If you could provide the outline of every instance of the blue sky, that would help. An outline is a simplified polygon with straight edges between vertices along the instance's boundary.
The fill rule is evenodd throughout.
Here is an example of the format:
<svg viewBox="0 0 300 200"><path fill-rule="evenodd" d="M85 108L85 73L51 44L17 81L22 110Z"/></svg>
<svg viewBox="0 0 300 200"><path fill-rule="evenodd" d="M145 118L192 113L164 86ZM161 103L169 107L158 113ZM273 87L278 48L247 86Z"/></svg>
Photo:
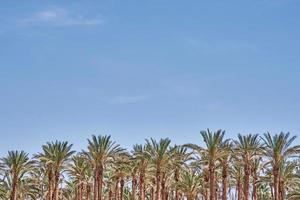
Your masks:
<svg viewBox="0 0 300 200"><path fill-rule="evenodd" d="M255 133L289 131L293 134L300 133L300 88L300 36L300 1L294 0L198 1L157 0L145 1L135 0L123 1L119 0L49 1L28 0L23 2L17 1L2 1L0 8L0 147L0 155L5 154L7 150L22 149L32 153L40 150L40 146L47 141L56 140L70 140L78 151L86 146L86 140L92 134L111 134L113 138L126 147L150 137L169 137L176 143L201 142L199 131L207 128L214 129L225 128L228 137L233 138L238 133Z"/></svg>

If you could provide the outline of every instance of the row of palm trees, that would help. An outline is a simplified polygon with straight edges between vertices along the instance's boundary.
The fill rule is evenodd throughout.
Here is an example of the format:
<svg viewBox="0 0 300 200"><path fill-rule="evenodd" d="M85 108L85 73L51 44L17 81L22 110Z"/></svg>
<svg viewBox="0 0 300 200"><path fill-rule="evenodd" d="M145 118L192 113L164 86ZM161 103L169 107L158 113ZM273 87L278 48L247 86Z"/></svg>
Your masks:
<svg viewBox="0 0 300 200"><path fill-rule="evenodd" d="M225 131L219 130L214 132L207 130L201 132L203 145L192 144L172 145L171 140L167 138L158 140L152 138L146 140L144 144L135 144L130 152L123 148L108 136L92 136L88 141L87 149L80 152L72 151L72 144L58 141L49 142L42 146L42 150L31 158L23 151L9 151L7 156L0 159L0 199L21 200L131 200L214 200L243 200L271 200L300 199L300 172L299 165L300 145L293 144L296 137L286 133L274 134L266 133L262 135L254 134L243 135L238 134L237 139L225 139Z"/></svg>

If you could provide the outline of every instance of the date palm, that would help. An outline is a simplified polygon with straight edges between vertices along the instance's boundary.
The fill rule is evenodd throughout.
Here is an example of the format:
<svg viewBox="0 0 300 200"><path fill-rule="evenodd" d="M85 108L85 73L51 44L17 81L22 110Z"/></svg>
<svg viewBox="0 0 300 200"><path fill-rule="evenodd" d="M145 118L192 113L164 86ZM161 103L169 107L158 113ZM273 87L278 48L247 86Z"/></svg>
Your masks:
<svg viewBox="0 0 300 200"><path fill-rule="evenodd" d="M146 189L146 185L145 181L146 177L146 174L149 170L150 163L150 159L151 157L147 151L147 149L146 145L137 144L133 146L132 155L133 160L136 162L137 168L139 175L139 200L145 200L146 196L145 193Z"/></svg>
<svg viewBox="0 0 300 200"><path fill-rule="evenodd" d="M282 200L286 199L287 192L290 192L296 189L300 186L300 175L296 173L297 168L299 167L299 163L298 163L294 161L288 161L281 164L280 171L279 190L279 199Z"/></svg>
<svg viewBox="0 0 300 200"><path fill-rule="evenodd" d="M172 170L174 178L175 190L175 200L179 200L179 195L177 183L178 183L180 177L180 173L183 169L188 167L187 164L187 162L192 160L191 153L186 150L188 150L186 147L182 146L175 145L175 146L171 148L170 153L171 153L170 157L171 161L171 166L170 166Z"/></svg>
<svg viewBox="0 0 300 200"><path fill-rule="evenodd" d="M242 200L243 195L242 188L242 180L243 176L244 176L242 167L240 166L242 165L239 160L235 158L234 161L232 169L231 177L232 176L234 180L236 194L237 196L237 200Z"/></svg>
<svg viewBox="0 0 300 200"><path fill-rule="evenodd" d="M42 163L46 166L46 171L48 178L48 193L47 195L49 200L58 200L58 191L59 193L58 187L60 182L61 174L67 167L68 161L75 151L71 150L73 145L65 141L64 142L56 141L54 142L49 142L42 146L42 148L43 152L36 155L35 157Z"/></svg>
<svg viewBox="0 0 300 200"><path fill-rule="evenodd" d="M115 198L121 200L123 200L124 194L125 179L131 175L130 156L128 153L125 152L116 157L116 159L114 163L114 165L112 165L114 176L117 181L116 184L120 186L120 191L115 193Z"/></svg>
<svg viewBox="0 0 300 200"><path fill-rule="evenodd" d="M152 138L150 140L146 140L147 150L151 158L151 160L155 166L156 172L156 181L155 179L156 185L156 200L161 200L161 190L162 180L162 176L165 171L168 164L169 164L170 158L169 148L170 146L171 140L167 138L157 141Z"/></svg>
<svg viewBox="0 0 300 200"><path fill-rule="evenodd" d="M82 200L84 196L84 189L86 192L85 199L89 198L90 194L88 194L89 192L89 187L90 171L90 167L85 156L81 154L80 154L72 157L71 162L71 164L68 170L69 174L69 175L72 179L76 187L77 194L78 198L78 200Z"/></svg>
<svg viewBox="0 0 300 200"><path fill-rule="evenodd" d="M251 172L253 179L252 198L253 200L257 200L257 187L259 180L259 175L262 171L263 168L262 157L258 157L254 159L251 164Z"/></svg>
<svg viewBox="0 0 300 200"><path fill-rule="evenodd" d="M88 139L88 151L83 152L86 155L93 170L94 176L94 200L102 200L103 180L104 170L105 166L114 161L117 156L125 150L119 146L115 141L111 140L111 136L100 136L102 135L97 136L93 135L91 139Z"/></svg>
<svg viewBox="0 0 300 200"><path fill-rule="evenodd" d="M177 185L180 189L187 199L188 200L195 200L202 188L203 182L200 175L198 174L194 171L188 170L190 171L184 171L181 175L180 180L176 183Z"/></svg>
<svg viewBox="0 0 300 200"><path fill-rule="evenodd" d="M216 167L216 163L223 157L226 152L224 152L222 148L221 149L223 143L227 141L225 140L224 139L225 131L219 130L215 131L217 132L211 132L208 128L207 131L201 131L200 133L204 141L206 147L204 148L194 144L189 144L185 145L196 151L200 154L202 154L206 155L208 164L209 178L209 199L211 200L215 200L216 198L216 182L215 178L216 174L215 173Z"/></svg>
<svg viewBox="0 0 300 200"><path fill-rule="evenodd" d="M7 156L1 159L1 165L3 169L6 174L6 178L11 184L11 191L9 197L10 200L17 200L19 194L18 193L19 188L20 184L25 177L26 179L26 176L33 166L33 162L29 160L28 154L23 151L9 151Z"/></svg>
<svg viewBox="0 0 300 200"><path fill-rule="evenodd" d="M268 132L269 133L265 133L263 138L265 148L264 153L268 160L268 164L270 164L272 168L273 183L274 193L274 200L279 200L279 190L280 172L280 168L284 161L294 156L298 153L300 153L300 145L292 146L292 144L296 138L296 136L294 136L290 137L290 133L285 133L281 132L280 134L276 134L273 136Z"/></svg>
<svg viewBox="0 0 300 200"><path fill-rule="evenodd" d="M221 144L221 147L220 147L223 153L222 157L220 159L220 164L222 168L221 172L222 182L222 200L227 200L228 196L229 178L229 168L230 168L229 164L232 159L232 152L233 154L232 148L233 144L228 139Z"/></svg>
<svg viewBox="0 0 300 200"><path fill-rule="evenodd" d="M258 157L262 149L260 141L259 136L258 134L252 135L253 134L244 135L238 134L238 140L235 141L236 146L236 150L240 156L243 162L244 172L244 177L245 175L244 182L244 199L247 200L249 199L250 182L251 170L251 165L254 160L254 159Z"/></svg>

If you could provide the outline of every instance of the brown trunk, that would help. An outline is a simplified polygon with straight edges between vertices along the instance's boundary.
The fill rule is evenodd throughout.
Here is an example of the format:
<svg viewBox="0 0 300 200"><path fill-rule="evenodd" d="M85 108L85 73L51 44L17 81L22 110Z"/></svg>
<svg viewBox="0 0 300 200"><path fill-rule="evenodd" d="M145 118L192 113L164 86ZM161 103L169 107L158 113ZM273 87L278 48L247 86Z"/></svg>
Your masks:
<svg viewBox="0 0 300 200"><path fill-rule="evenodd" d="M227 163L225 163L223 164L222 173L222 200L227 200L228 183L228 168Z"/></svg>
<svg viewBox="0 0 300 200"><path fill-rule="evenodd" d="M242 200L242 189L240 177L239 177L237 181L237 186L238 200Z"/></svg>
<svg viewBox="0 0 300 200"><path fill-rule="evenodd" d="M115 194L114 197L115 195L115 200L118 200L119 198L119 179L117 176L115 186Z"/></svg>
<svg viewBox="0 0 300 200"><path fill-rule="evenodd" d="M76 200L80 200L80 187L78 184L75 191L76 195L76 199L75 197Z"/></svg>
<svg viewBox="0 0 300 200"><path fill-rule="evenodd" d="M168 200L169 194L168 192L165 192L165 200Z"/></svg>
<svg viewBox="0 0 300 200"><path fill-rule="evenodd" d="M244 200L249 200L249 191L250 179L250 175L251 171L250 170L250 166L247 164L245 164L244 169L245 176L244 179Z"/></svg>
<svg viewBox="0 0 300 200"><path fill-rule="evenodd" d="M159 166L157 166L156 179L156 200L161 200L161 187L160 189L161 183L161 174Z"/></svg>
<svg viewBox="0 0 300 200"><path fill-rule="evenodd" d="M179 180L179 171L177 168L175 171L174 178L176 186L175 187L175 200L179 200L179 196L177 184Z"/></svg>
<svg viewBox="0 0 300 200"><path fill-rule="evenodd" d="M94 200L98 200L98 178L99 180L98 175L98 168L97 166L94 172Z"/></svg>
<svg viewBox="0 0 300 200"><path fill-rule="evenodd" d="M17 189L17 183L18 179L16 175L13 176L12 187L12 191L10 196L10 200L17 200L17 192L18 194Z"/></svg>
<svg viewBox="0 0 300 200"><path fill-rule="evenodd" d="M284 200L285 199L284 184L281 180L279 183L279 196L280 200Z"/></svg>
<svg viewBox="0 0 300 200"><path fill-rule="evenodd" d="M165 199L166 193L165 195L166 191L165 180L165 175L163 172L161 182L161 199L164 200L165 200Z"/></svg>
<svg viewBox="0 0 300 200"><path fill-rule="evenodd" d="M90 195L91 189L89 183L87 183L86 186L86 200L90 200L90 196L92 195Z"/></svg>
<svg viewBox="0 0 300 200"><path fill-rule="evenodd" d="M209 183L209 176L207 172L205 172L204 175L204 180L206 185L210 184ZM207 187L204 187L204 194L205 200L208 200L209 194L208 196L208 191Z"/></svg>
<svg viewBox="0 0 300 200"><path fill-rule="evenodd" d="M84 187L83 189L83 183L81 183L80 186L80 200L84 199L83 198L83 191Z"/></svg>
<svg viewBox="0 0 300 200"><path fill-rule="evenodd" d="M99 171L98 187L98 200L102 200L102 195L103 181L103 166L100 166Z"/></svg>
<svg viewBox="0 0 300 200"><path fill-rule="evenodd" d="M112 200L113 193L111 187L109 189L109 198L107 199Z"/></svg>
<svg viewBox="0 0 300 200"><path fill-rule="evenodd" d="M53 191L52 200L58 200L58 192L59 178L60 175L58 171L56 169L54 179L54 186Z"/></svg>
<svg viewBox="0 0 300 200"><path fill-rule="evenodd" d="M151 187L151 200L154 200L154 189L155 188Z"/></svg>
<svg viewBox="0 0 300 200"><path fill-rule="evenodd" d="M75 199L78 200L79 200L79 186L76 186L75 193Z"/></svg>
<svg viewBox="0 0 300 200"><path fill-rule="evenodd" d="M253 173L253 200L257 200L257 184L256 184L258 177L257 179L257 175L256 168Z"/></svg>
<svg viewBox="0 0 300 200"><path fill-rule="evenodd" d="M278 189L279 178L278 176L279 172L279 168L277 168L275 167L273 171L274 179L274 185L273 183L274 191L274 200L279 200Z"/></svg>
<svg viewBox="0 0 300 200"><path fill-rule="evenodd" d="M132 177L132 200L135 200L136 192L137 184L137 180L134 174Z"/></svg>
<svg viewBox="0 0 300 200"><path fill-rule="evenodd" d="M120 200L123 200L124 187L124 183L125 183L124 179L122 176L120 183Z"/></svg>
<svg viewBox="0 0 300 200"><path fill-rule="evenodd" d="M139 182L139 197L140 195L139 199L141 200L145 200L145 194L144 190L145 192L144 187L144 177L145 177L143 172L140 173Z"/></svg>
<svg viewBox="0 0 300 200"><path fill-rule="evenodd" d="M210 191L210 200L215 200L215 191L216 193L215 186L215 166L214 162L210 161L209 166L209 175Z"/></svg>
<svg viewBox="0 0 300 200"><path fill-rule="evenodd" d="M48 178L48 200L51 200L52 199L53 191L53 186L52 188L53 184L53 179L52 170L52 166L49 167Z"/></svg>

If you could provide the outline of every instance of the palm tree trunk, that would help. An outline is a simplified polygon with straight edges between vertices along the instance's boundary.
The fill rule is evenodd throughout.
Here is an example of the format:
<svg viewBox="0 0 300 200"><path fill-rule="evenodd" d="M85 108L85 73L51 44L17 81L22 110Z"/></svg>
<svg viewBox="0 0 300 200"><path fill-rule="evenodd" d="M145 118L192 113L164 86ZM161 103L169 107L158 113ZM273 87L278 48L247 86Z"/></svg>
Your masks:
<svg viewBox="0 0 300 200"><path fill-rule="evenodd" d="M154 189L155 188L151 187L151 200L154 200Z"/></svg>
<svg viewBox="0 0 300 200"><path fill-rule="evenodd" d="M99 177L98 182L98 200L102 200L102 195L103 181L103 166L100 166L99 171L99 175L98 179Z"/></svg>
<svg viewBox="0 0 300 200"><path fill-rule="evenodd" d="M159 166L157 166L156 179L156 200L161 200L161 187L160 189L161 183L161 174Z"/></svg>
<svg viewBox="0 0 300 200"><path fill-rule="evenodd" d="M80 188L79 189L80 191L79 196L80 200L84 199L83 198L83 183L80 183Z"/></svg>
<svg viewBox="0 0 300 200"><path fill-rule="evenodd" d="M204 175L204 180L205 184L207 184L208 186L209 182L209 174L205 172ZM209 196L207 187L204 187L204 194L205 200L208 200Z"/></svg>
<svg viewBox="0 0 300 200"><path fill-rule="evenodd" d="M119 179L117 176L115 186L115 194L114 197L115 195L115 200L118 200L119 198Z"/></svg>
<svg viewBox="0 0 300 200"><path fill-rule="evenodd" d="M52 170L52 166L49 167L48 178L48 200L52 200L53 190L53 179Z"/></svg>
<svg viewBox="0 0 300 200"><path fill-rule="evenodd" d="M169 194L167 191L169 190L166 190L165 195L165 200L168 200Z"/></svg>
<svg viewBox="0 0 300 200"><path fill-rule="evenodd" d="M179 180L179 170L177 169L176 168L174 176L175 184L176 185L175 188L175 200L179 200L179 193L178 189L177 184Z"/></svg>
<svg viewBox="0 0 300 200"><path fill-rule="evenodd" d="M86 185L86 200L90 200L90 196L91 188L88 182Z"/></svg>
<svg viewBox="0 0 300 200"><path fill-rule="evenodd" d="M246 163L244 167L245 178L244 179L244 200L249 200L249 193L250 177L250 166Z"/></svg>
<svg viewBox="0 0 300 200"><path fill-rule="evenodd" d="M12 191L10 196L10 200L17 200L17 185L18 179L16 175L13 176L12 187Z"/></svg>
<svg viewBox="0 0 300 200"><path fill-rule="evenodd" d="M145 200L145 195L144 190L145 192L144 187L144 177L145 177L143 172L141 172L139 178L139 196L140 196L139 200Z"/></svg>
<svg viewBox="0 0 300 200"><path fill-rule="evenodd" d="M165 195L166 197L165 193L166 193L165 178L165 173L162 174L161 185L161 199L164 200L165 200Z"/></svg>
<svg viewBox="0 0 300 200"><path fill-rule="evenodd" d="M79 200L79 195L80 197L79 192L79 186L76 186L75 189L75 199L78 200Z"/></svg>
<svg viewBox="0 0 300 200"><path fill-rule="evenodd" d="M253 200L257 200L257 184L256 183L258 178L257 177L257 172L256 171L258 170L254 170L253 177Z"/></svg>
<svg viewBox="0 0 300 200"><path fill-rule="evenodd" d="M121 177L120 186L120 200L123 200L124 186L124 182L125 182L123 177Z"/></svg>
<svg viewBox="0 0 300 200"><path fill-rule="evenodd" d="M94 172L94 200L98 200L98 169L97 166Z"/></svg>
<svg viewBox="0 0 300 200"><path fill-rule="evenodd" d="M137 180L135 175L132 175L132 200L135 200L136 192L137 184Z"/></svg>
<svg viewBox="0 0 300 200"><path fill-rule="evenodd" d="M58 192L59 178L60 175L58 171L56 170L54 174L55 176L54 175L54 179L53 183L54 181L54 186L53 191L52 200L57 200L58 198Z"/></svg>
<svg viewBox="0 0 300 200"><path fill-rule="evenodd" d="M228 167L226 162L223 166L222 171L222 200L227 200L227 196L228 184Z"/></svg>
<svg viewBox="0 0 300 200"><path fill-rule="evenodd" d="M279 184L279 194L280 200L284 200L285 198L284 185L282 181L280 181Z"/></svg>
<svg viewBox="0 0 300 200"><path fill-rule="evenodd" d="M108 200L112 200L113 193L111 187L109 189L109 195Z"/></svg>
<svg viewBox="0 0 300 200"><path fill-rule="evenodd" d="M242 200L242 189L240 177L239 177L237 181L237 186L238 200Z"/></svg>
<svg viewBox="0 0 300 200"><path fill-rule="evenodd" d="M273 184L274 190L274 200L279 200L278 190L279 176L278 178L279 172L279 168L277 168L275 167L273 171L274 179L274 186Z"/></svg>
<svg viewBox="0 0 300 200"><path fill-rule="evenodd" d="M216 193L215 188L215 166L214 162L210 161L209 166L209 175L210 191L210 200L215 200L215 191Z"/></svg>

